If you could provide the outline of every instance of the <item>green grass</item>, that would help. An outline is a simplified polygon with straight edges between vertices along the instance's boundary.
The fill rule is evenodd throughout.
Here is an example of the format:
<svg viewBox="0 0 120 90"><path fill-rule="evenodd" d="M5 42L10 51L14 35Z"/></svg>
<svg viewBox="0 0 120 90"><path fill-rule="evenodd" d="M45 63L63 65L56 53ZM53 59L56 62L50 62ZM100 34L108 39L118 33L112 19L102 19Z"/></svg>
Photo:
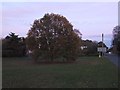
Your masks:
<svg viewBox="0 0 120 90"><path fill-rule="evenodd" d="M23 58L3 58L2 67L3 65L2 80L3 78L2 82L3 88L117 88L118 86L118 68L106 59L104 58L92 57L80 57L77 61L73 63L61 64L34 64L30 59L25 57Z"/></svg>

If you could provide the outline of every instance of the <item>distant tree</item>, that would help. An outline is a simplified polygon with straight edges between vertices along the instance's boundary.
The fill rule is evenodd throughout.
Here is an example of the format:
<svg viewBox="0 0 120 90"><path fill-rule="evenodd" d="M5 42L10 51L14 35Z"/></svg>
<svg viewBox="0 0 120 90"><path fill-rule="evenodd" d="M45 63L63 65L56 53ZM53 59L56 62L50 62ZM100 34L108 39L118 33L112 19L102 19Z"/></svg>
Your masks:
<svg viewBox="0 0 120 90"><path fill-rule="evenodd" d="M5 39L2 40L2 56L4 57L8 57L11 56L9 57L13 56L11 57L16 56L25 56L26 52L26 46L24 38L19 38L18 35L14 35L16 34L11 32L8 37L7 35L5 38Z"/></svg>
<svg viewBox="0 0 120 90"><path fill-rule="evenodd" d="M83 46L82 54L85 55L97 55L97 42L89 40L82 40L82 48Z"/></svg>
<svg viewBox="0 0 120 90"><path fill-rule="evenodd" d="M113 39L112 43L114 52L118 53L119 55L120 53L120 26L119 25L115 27L114 26L113 33Z"/></svg>
<svg viewBox="0 0 120 90"><path fill-rule="evenodd" d="M81 38L75 32L73 29L73 26L71 24L65 17L58 14L47 14L49 13L45 14L43 18L34 21L34 22L31 28L28 33L27 40L27 46L28 48L32 53L34 60L37 61L39 57L41 57L47 60L53 61L55 58L59 57L63 57L67 60L74 60L78 57L77 56L79 49L80 40Z"/></svg>

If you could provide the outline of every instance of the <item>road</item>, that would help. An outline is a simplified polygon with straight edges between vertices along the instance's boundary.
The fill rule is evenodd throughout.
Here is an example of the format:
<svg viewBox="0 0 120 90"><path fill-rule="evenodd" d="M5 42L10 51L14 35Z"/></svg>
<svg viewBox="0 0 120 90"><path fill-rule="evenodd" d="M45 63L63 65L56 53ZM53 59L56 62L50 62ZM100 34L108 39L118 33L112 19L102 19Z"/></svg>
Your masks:
<svg viewBox="0 0 120 90"><path fill-rule="evenodd" d="M105 57L106 57L114 64L118 67L120 68L120 56L113 54L107 54L106 52Z"/></svg>

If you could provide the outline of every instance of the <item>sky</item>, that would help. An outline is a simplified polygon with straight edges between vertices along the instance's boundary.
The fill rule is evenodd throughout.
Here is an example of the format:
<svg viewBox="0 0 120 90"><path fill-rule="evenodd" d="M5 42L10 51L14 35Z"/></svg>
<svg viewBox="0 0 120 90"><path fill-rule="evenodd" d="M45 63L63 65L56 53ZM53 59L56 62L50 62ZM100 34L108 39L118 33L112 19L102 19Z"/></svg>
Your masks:
<svg viewBox="0 0 120 90"><path fill-rule="evenodd" d="M52 13L59 14L65 16L68 20L73 26L73 28L78 29L79 29L82 34L82 38L85 39L90 39L94 41L101 41L101 35L103 32L105 39L104 37L105 43L109 46L110 46L112 38L112 31L115 26L118 25L118 3L116 2L3 2L2 5L2 14L1 13L0 15L2 15L2 35L0 37L4 37L10 33L11 32L13 32L19 35L19 36L23 36L26 37L27 35L27 33L30 28L31 24L33 24L34 20L42 18L46 13Z"/></svg>

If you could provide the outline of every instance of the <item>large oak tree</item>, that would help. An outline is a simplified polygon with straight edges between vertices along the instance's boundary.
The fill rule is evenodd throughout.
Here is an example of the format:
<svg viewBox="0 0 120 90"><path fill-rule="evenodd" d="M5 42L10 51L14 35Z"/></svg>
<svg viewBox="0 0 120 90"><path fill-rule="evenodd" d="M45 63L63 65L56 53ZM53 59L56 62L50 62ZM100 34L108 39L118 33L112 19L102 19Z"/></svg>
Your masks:
<svg viewBox="0 0 120 90"><path fill-rule="evenodd" d="M43 58L43 59L52 61L56 58L62 57L66 59L65 60L69 61L70 60L75 60L77 58L79 49L80 47L80 42L81 38L79 37L78 33L75 32L72 25L65 17L58 14L48 14L48 13L44 15L43 18L42 18L35 20L30 29L28 32L27 41L27 45L28 49L32 52L32 55L35 61L39 59L39 58Z"/></svg>

